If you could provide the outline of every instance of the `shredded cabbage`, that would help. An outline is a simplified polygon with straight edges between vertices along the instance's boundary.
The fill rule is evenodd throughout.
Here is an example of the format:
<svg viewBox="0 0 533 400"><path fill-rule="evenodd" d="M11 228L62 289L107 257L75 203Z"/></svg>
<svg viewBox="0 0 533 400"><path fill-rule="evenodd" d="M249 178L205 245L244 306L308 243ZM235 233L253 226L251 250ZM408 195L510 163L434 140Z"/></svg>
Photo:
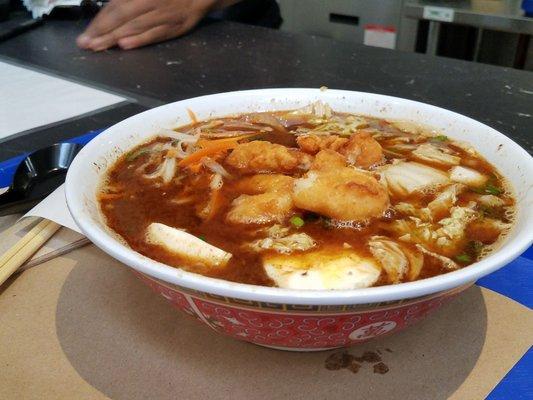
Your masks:
<svg viewBox="0 0 533 400"><path fill-rule="evenodd" d="M373 236L369 242L369 247L372 254L380 263L383 267L387 274L388 278L391 283L396 283L400 282L407 272L409 264L407 258L399 245L386 237L382 236Z"/></svg>
<svg viewBox="0 0 533 400"><path fill-rule="evenodd" d="M450 178L452 181L462 183L470 186L477 187L483 186L487 181L488 177L472 169L461 166L456 166L450 169Z"/></svg>
<svg viewBox="0 0 533 400"><path fill-rule="evenodd" d="M274 250L278 252L287 254L296 251L304 251L316 246L315 240L310 236L305 233L300 233L288 234L290 229L276 224L265 230L268 236L250 243L249 245L253 250L258 251L270 249Z"/></svg>
<svg viewBox="0 0 533 400"><path fill-rule="evenodd" d="M442 165L459 165L461 159L457 156L449 154L442 149L431 144L426 143L419 146L412 153L415 157L421 160L431 162Z"/></svg>
<svg viewBox="0 0 533 400"><path fill-rule="evenodd" d="M382 175L390 191L396 194L405 196L418 190L433 186L446 184L450 182L447 174L437 169L415 162L403 162L401 161L395 164L388 165L382 168Z"/></svg>

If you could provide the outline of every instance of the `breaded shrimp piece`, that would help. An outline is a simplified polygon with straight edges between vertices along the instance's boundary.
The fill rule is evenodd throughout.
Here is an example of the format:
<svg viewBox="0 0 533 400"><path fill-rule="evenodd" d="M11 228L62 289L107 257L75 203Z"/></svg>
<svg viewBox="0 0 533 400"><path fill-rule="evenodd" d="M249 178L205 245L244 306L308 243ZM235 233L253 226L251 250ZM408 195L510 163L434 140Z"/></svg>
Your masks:
<svg viewBox="0 0 533 400"><path fill-rule="evenodd" d="M297 137L296 141L301 150L305 152L313 155L319 152L320 150L329 149L337 151L348 142L348 138L343 138L336 135L325 135L306 134Z"/></svg>
<svg viewBox="0 0 533 400"><path fill-rule="evenodd" d="M226 217L227 222L237 224L265 224L275 222L282 222L293 213L294 206L290 192L293 185L294 179L288 176L277 174L260 174L242 179L234 185L240 192L244 193L233 201L232 206Z"/></svg>
<svg viewBox="0 0 533 400"><path fill-rule="evenodd" d="M373 217L380 217L389 206L390 202L387 190L373 177L346 166L342 156L330 150L323 150L318 153L310 171L305 174L302 178L295 180L292 196L295 206L301 209L308 210L338 220L363 220Z"/></svg>
<svg viewBox="0 0 533 400"><path fill-rule="evenodd" d="M299 136L296 140L302 151L313 155L322 150L328 149L336 151L345 156L348 163L363 168L368 168L373 165L381 163L383 159L382 149L379 143L367 132L363 132L352 135L349 139L333 135L317 135L311 134Z"/></svg>
<svg viewBox="0 0 533 400"><path fill-rule="evenodd" d="M294 182L294 178L280 174L259 174L248 177L242 178L235 184L235 188L240 192L246 194L258 194L267 192L290 191Z"/></svg>
<svg viewBox="0 0 533 400"><path fill-rule="evenodd" d="M281 145L272 143L265 141L253 141L241 144L236 147L226 159L226 164L245 173L274 172L288 173L298 169L307 170L312 159L309 155L302 152L296 149L291 149Z"/></svg>
<svg viewBox="0 0 533 400"><path fill-rule="evenodd" d="M265 224L275 222L281 223L293 213L293 202L290 193L268 192L263 194L253 195L241 195L233 201L232 206L226 217L227 222L235 224Z"/></svg>
<svg viewBox="0 0 533 400"><path fill-rule="evenodd" d="M344 157L340 154L334 151L330 150L321 150L316 156L311 166L311 170L320 170L324 171L329 170L335 170L346 167L346 161Z"/></svg>
<svg viewBox="0 0 533 400"><path fill-rule="evenodd" d="M383 154L381 146L372 136L369 132L361 132L351 136L347 143L338 151L345 156L348 163L355 166L366 169L383 161Z"/></svg>

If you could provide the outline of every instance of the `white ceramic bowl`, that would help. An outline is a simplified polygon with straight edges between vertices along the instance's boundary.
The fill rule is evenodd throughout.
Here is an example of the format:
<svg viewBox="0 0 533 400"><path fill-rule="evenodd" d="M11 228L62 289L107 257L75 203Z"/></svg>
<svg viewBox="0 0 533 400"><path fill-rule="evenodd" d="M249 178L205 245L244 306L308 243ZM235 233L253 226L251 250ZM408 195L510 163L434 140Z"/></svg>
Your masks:
<svg viewBox="0 0 533 400"><path fill-rule="evenodd" d="M367 305L395 301L399 302L445 292L467 285L505 265L525 251L533 240L533 159L526 151L504 135L481 123L459 114L429 105L404 99L368 93L337 90L299 89L266 89L217 94L180 101L159 107L129 118L107 129L83 148L72 163L66 179L66 196L69 209L78 226L91 241L107 253L142 274L144 278L187 292L208 294L214 298L227 298L260 303L325 307ZM97 187L108 166L131 147L156 134L160 128L173 128L190 122L187 109L192 109L199 119L204 119L245 112L282 110L299 108L317 100L325 101L336 111L364 114L381 118L410 121L428 126L452 138L468 141L509 180L515 190L517 201L517 214L515 226L499 249L479 262L459 270L427 279L394 285L343 291L322 291L292 290L235 283L206 277L171 267L145 257L125 245L107 229L98 209L95 196Z"/></svg>

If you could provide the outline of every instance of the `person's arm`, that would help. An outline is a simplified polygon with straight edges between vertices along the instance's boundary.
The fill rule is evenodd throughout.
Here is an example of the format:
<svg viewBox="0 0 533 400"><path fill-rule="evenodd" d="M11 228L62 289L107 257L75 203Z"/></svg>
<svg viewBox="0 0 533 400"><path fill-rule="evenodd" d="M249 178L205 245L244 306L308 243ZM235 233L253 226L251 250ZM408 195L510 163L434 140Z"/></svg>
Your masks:
<svg viewBox="0 0 533 400"><path fill-rule="evenodd" d="M97 15L85 31L76 39L79 47L96 51L104 50L117 45L124 49L130 49L165 40L182 35L191 29L210 11L226 7L238 2L238 0L111 0Z"/></svg>

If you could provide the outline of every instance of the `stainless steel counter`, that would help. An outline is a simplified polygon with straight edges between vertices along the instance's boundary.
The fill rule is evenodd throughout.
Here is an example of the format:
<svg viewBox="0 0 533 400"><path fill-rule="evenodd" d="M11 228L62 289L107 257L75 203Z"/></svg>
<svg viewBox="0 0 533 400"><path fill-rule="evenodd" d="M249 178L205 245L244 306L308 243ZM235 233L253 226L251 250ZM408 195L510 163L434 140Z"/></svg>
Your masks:
<svg viewBox="0 0 533 400"><path fill-rule="evenodd" d="M474 50L474 61L478 58L481 41L484 29L514 33L522 35L533 35L533 18L526 17L521 7L521 0L408 0L404 2L402 13L404 17L429 21L426 54L436 54L441 24L442 22L473 26L478 29L477 39ZM527 48L527 40L520 43Z"/></svg>
<svg viewBox="0 0 533 400"><path fill-rule="evenodd" d="M522 0L441 0L439 1L409 0L404 3L403 12L403 16L418 19L426 19L431 21L444 22L450 22L458 24L469 25L480 28L498 30L508 32L524 34L533 34L533 18L526 17L520 6ZM450 10L452 17L452 21L440 20L438 13L432 17L431 12L428 12L428 7L438 7Z"/></svg>

